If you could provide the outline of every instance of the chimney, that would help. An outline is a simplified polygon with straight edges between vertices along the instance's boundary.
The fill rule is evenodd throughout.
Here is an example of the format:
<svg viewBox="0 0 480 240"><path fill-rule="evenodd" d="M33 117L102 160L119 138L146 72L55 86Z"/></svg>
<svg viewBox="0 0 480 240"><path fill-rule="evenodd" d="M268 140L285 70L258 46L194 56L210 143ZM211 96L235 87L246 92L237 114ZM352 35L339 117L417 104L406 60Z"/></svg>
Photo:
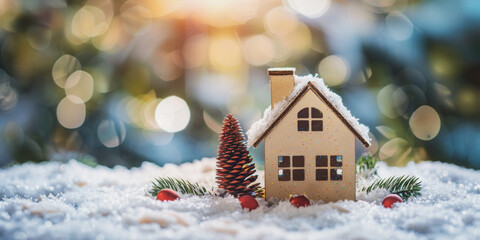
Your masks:
<svg viewBox="0 0 480 240"><path fill-rule="evenodd" d="M271 100L272 110L274 105L283 99L289 96L294 87L294 78L295 68L269 68L268 71L270 79L271 91Z"/></svg>

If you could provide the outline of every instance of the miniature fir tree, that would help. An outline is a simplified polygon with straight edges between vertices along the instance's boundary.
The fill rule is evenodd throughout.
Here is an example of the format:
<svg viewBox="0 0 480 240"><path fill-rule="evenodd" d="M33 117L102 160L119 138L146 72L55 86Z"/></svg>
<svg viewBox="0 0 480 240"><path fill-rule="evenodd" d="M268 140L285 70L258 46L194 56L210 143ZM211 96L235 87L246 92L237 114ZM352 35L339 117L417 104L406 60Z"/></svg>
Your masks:
<svg viewBox="0 0 480 240"><path fill-rule="evenodd" d="M228 193L238 197L244 195L253 195L258 188L259 184L253 182L257 179L257 175L253 175L255 172L255 165L252 161L252 159L246 146L242 130L238 123L238 121L233 115L229 114L224 120L224 124L220 136L220 142L217 159L217 179L218 187L224 189Z"/></svg>

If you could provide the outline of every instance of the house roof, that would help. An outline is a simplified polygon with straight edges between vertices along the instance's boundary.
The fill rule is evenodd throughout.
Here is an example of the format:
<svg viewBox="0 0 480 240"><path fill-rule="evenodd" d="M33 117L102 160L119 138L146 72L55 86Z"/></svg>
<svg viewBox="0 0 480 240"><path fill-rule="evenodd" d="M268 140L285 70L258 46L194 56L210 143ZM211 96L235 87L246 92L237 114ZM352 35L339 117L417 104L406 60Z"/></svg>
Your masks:
<svg viewBox="0 0 480 240"><path fill-rule="evenodd" d="M367 147L371 145L369 134L369 127L359 123L357 118L353 117L348 109L343 105L341 97L331 91L325 84L322 79L315 76L309 75L304 77L295 76L295 85L290 95L274 105L274 108L270 107L265 110L264 117L253 124L247 132L247 145L257 147L260 142L266 137L280 120L286 115L308 90L312 90L322 101L326 103L347 127L361 141L363 145Z"/></svg>

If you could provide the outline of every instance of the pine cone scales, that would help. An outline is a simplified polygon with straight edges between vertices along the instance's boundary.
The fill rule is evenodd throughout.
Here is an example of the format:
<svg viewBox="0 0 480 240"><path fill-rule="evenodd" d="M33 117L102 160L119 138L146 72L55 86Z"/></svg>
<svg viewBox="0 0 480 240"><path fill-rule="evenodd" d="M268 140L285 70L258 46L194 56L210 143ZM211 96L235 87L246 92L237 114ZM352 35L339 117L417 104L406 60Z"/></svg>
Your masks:
<svg viewBox="0 0 480 240"><path fill-rule="evenodd" d="M255 166L245 144L245 141L242 130L238 123L238 120L230 114L225 119L221 134L220 135L220 142L217 159L217 181L219 188L223 188L230 194L235 196L250 195L257 189L259 185L258 183L252 184L258 177L254 175L255 171Z"/></svg>

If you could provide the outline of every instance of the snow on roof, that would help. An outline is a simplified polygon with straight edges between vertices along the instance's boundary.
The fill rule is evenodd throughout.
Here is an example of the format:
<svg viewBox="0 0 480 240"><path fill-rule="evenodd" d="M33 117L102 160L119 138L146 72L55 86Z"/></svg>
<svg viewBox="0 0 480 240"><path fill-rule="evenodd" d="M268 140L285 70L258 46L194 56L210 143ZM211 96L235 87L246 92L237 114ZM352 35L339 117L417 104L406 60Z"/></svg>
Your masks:
<svg viewBox="0 0 480 240"><path fill-rule="evenodd" d="M269 73L271 71L291 71L295 72L296 68L290 67L283 67L281 68L268 68Z"/></svg>
<svg viewBox="0 0 480 240"><path fill-rule="evenodd" d="M275 121L285 109L298 95L307 85L309 81L323 94L353 128L370 146L371 140L369 136L369 128L366 126L358 122L358 119L354 117L348 109L343 105L342 98L327 87L323 80L316 75L296 76L294 76L295 82L294 88L289 96L276 103L273 109L272 109L271 105L266 109L262 118L252 124L246 134L248 138L247 143L248 147L252 146Z"/></svg>

